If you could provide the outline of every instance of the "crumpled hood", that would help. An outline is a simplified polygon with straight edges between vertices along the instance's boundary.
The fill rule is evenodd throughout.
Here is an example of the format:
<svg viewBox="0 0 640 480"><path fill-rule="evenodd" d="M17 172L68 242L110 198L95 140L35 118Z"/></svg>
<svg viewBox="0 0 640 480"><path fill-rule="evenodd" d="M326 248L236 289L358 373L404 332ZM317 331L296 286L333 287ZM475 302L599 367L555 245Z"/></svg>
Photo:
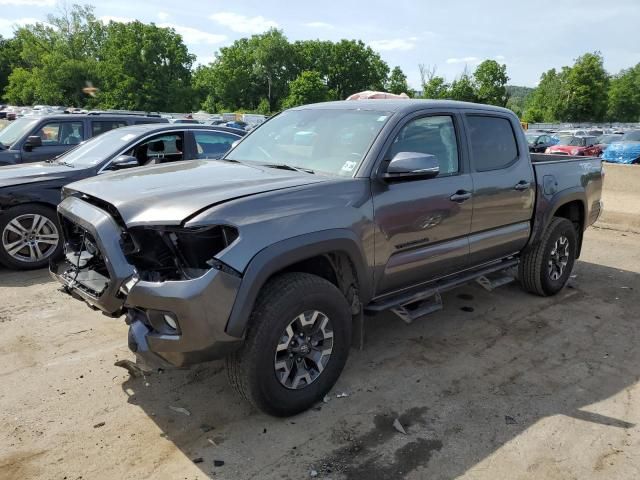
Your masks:
<svg viewBox="0 0 640 480"><path fill-rule="evenodd" d="M617 163L630 164L636 159L640 158L640 142L614 142L604 152L602 156L603 160L610 162Z"/></svg>
<svg viewBox="0 0 640 480"><path fill-rule="evenodd" d="M37 162L35 163L30 163L15 165L4 166L0 167L0 188L4 187L65 178L72 178L76 173L73 168L56 163L48 162Z"/></svg>
<svg viewBox="0 0 640 480"><path fill-rule="evenodd" d="M149 225L175 225L208 207L238 198L270 191L326 181L326 177L299 172L220 161L202 161L194 160L130 169L91 178L68 185L64 190L65 194L79 192L99 199L116 207L123 220L129 227L142 224Z"/></svg>

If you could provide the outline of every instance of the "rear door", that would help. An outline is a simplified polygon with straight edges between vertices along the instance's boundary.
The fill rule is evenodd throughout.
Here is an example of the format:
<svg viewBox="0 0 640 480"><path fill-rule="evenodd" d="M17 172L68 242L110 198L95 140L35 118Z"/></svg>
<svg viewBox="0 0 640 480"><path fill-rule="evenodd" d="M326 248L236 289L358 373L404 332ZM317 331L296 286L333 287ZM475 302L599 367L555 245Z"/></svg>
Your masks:
<svg viewBox="0 0 640 480"><path fill-rule="evenodd" d="M483 112L464 114L471 157L472 174L474 187L473 198L473 215L471 224L470 247L470 261L472 265L477 265L519 252L528 241L535 196L535 185L534 174L524 136L515 134L522 127L509 116Z"/></svg>
<svg viewBox="0 0 640 480"><path fill-rule="evenodd" d="M67 121L54 120L39 124L34 131L29 134L31 136L40 136L43 145L27 150L22 146L22 162L24 163L47 160L55 157L63 153L77 145L84 140L84 120Z"/></svg>
<svg viewBox="0 0 640 480"><path fill-rule="evenodd" d="M195 152L191 158L206 159L219 159L232 147L233 143L242 138L238 135L227 132L211 130L192 130L192 134L194 138L195 146Z"/></svg>
<svg viewBox="0 0 640 480"><path fill-rule="evenodd" d="M468 169L465 152L460 141L461 136L460 119L456 113L423 113L415 115L404 121L391 136L392 140L387 147L379 173L383 173L392 157L399 152L417 152L435 155L440 162L440 174L435 178L387 182L377 178L372 183L375 222L379 231L376 237L375 248L376 264L385 266L376 272L376 294L381 295L455 272L467 267L469 254L468 235L470 230L472 209L472 179Z"/></svg>

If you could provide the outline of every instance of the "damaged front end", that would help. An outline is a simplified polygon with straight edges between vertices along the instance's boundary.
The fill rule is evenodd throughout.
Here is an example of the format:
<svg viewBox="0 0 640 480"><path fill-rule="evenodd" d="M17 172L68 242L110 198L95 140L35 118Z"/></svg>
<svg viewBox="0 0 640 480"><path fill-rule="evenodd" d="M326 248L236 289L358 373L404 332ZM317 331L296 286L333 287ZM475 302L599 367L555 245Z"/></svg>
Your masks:
<svg viewBox="0 0 640 480"><path fill-rule="evenodd" d="M67 197L58 208L65 242L65 258L51 264L51 274L63 284L66 291L109 316L118 317L124 314L129 325L129 347L149 363L157 363L158 357L168 363L179 366L221 357L238 347L240 339L227 335L225 329L241 280L241 274L214 257L238 239L238 232L234 227L217 225L209 227L183 228L178 226L126 227L113 208L85 198Z"/></svg>

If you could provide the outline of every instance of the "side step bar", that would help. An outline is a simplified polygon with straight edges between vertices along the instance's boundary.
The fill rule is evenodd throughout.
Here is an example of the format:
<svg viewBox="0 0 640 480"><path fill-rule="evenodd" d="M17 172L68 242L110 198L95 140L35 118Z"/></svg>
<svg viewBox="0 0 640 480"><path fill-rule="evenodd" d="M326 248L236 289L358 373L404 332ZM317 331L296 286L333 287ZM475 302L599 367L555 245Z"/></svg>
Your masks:
<svg viewBox="0 0 640 480"><path fill-rule="evenodd" d="M486 277L491 274L504 271L517 266L520 260L515 258L501 261L451 278L447 278L427 284L421 288L415 288L405 292L375 300L365 307L365 312L373 314L388 310L391 310L404 321L408 323L434 312L442 309L441 293L473 281L477 281L486 289L490 291L513 280L513 276L506 275L491 281Z"/></svg>

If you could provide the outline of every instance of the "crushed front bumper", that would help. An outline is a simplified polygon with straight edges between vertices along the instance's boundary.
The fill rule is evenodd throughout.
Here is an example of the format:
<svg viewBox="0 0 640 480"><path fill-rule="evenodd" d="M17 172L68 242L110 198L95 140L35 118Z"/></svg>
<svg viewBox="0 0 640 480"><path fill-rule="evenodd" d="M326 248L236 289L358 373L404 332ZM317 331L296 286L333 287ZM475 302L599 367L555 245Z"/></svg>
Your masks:
<svg viewBox="0 0 640 480"><path fill-rule="evenodd" d="M104 261L104 267L101 272L78 269L68 258L52 263L50 269L52 276L62 284L66 292L109 316L118 317L125 313L129 331L129 347L150 365L168 363L175 366L183 366L223 357L241 346L242 339L228 335L225 330L241 281L240 277L212 268L199 278L159 282L141 281L134 266L128 263L120 244L123 229L109 213L89 203L74 197L68 197L59 205L58 210L62 223L67 222L79 227L99 252ZM174 321L175 329L165 321L165 315ZM67 234L63 226L63 234Z"/></svg>

